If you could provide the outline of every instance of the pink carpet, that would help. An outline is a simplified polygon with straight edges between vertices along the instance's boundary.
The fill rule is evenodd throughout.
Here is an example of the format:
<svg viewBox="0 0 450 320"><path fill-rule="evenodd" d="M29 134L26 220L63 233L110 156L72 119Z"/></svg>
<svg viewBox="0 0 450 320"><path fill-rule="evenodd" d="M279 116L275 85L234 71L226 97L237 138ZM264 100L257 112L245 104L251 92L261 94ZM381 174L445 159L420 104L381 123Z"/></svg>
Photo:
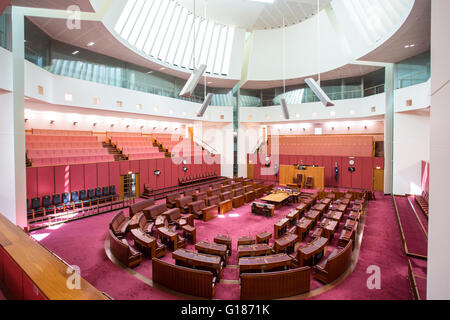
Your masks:
<svg viewBox="0 0 450 320"><path fill-rule="evenodd" d="M395 199L397 206L401 224L404 234L408 252L425 256L427 255L427 239L410 205L407 197L396 196Z"/></svg>
<svg viewBox="0 0 450 320"><path fill-rule="evenodd" d="M378 196L379 200L370 202L358 265L353 273L341 284L329 291L312 298L315 299L412 299L407 276L407 261L401 252L399 235L396 224L395 217L390 197ZM180 299L175 296L165 293L142 282L116 266L108 259L104 251L104 243L109 222L116 212L112 212L50 228L39 230L31 234L42 243L42 244L71 264L78 265L81 269L82 276L100 290L107 293L116 299ZM223 217L206 222L195 220L197 231L197 241L205 240L210 241L218 234L226 234L232 237L233 254L229 260L229 265L237 265L237 238L241 236L252 235L265 231L273 232L273 224L286 215L296 205L280 208L274 217L268 218L251 215L249 204L228 213ZM376 264L381 268L382 285L381 290L369 290L366 285L367 277L366 270L368 266ZM216 290L215 299L239 299L239 285L220 283ZM147 277L152 278L151 260L145 260L135 270ZM225 268L223 279L238 280L238 269ZM328 250L328 254L335 247L342 226L342 222ZM311 291L323 285L312 278ZM170 251L162 260L173 262ZM190 243L186 249L194 249Z"/></svg>

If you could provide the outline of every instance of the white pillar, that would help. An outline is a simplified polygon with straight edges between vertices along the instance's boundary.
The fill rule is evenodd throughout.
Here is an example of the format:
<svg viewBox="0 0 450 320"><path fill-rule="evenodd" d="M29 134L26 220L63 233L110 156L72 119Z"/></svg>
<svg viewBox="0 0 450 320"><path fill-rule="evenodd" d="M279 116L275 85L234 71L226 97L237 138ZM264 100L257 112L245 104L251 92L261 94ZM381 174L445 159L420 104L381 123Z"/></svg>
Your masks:
<svg viewBox="0 0 450 320"><path fill-rule="evenodd" d="M385 67L385 88L386 102L385 100L386 107L384 127L384 157L385 161L384 168L384 194L392 194L393 182L393 148L394 104L395 75L395 66L392 64L387 64Z"/></svg>
<svg viewBox="0 0 450 320"><path fill-rule="evenodd" d="M431 129L430 150L430 185L428 254L427 299L450 299L450 275L449 271L450 259L450 239L449 235L450 219L448 201L449 203L448 189L450 178L449 162L450 156L450 145L449 132L450 110L449 106L450 96L450 83L449 85L450 63L449 55L450 49L450 21L447 16L450 11L450 0L433 0L431 4L431 108L430 125Z"/></svg>

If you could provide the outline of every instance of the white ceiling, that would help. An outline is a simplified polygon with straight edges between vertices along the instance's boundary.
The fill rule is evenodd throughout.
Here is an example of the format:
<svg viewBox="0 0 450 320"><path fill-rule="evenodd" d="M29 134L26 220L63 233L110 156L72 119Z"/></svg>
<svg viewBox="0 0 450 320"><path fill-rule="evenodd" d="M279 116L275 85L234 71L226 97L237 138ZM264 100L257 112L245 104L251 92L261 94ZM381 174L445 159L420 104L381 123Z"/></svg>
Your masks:
<svg viewBox="0 0 450 320"><path fill-rule="evenodd" d="M272 3L265 3L247 0L196 0L196 15L204 16L205 4L206 2L206 14L207 18L226 25L232 25L249 30L277 28L283 26L283 16L285 25L296 24L312 16L317 13L317 0L276 0ZM194 0L177 0L177 2L192 12L194 8ZM331 0L320 0L320 10L326 7L330 4Z"/></svg>

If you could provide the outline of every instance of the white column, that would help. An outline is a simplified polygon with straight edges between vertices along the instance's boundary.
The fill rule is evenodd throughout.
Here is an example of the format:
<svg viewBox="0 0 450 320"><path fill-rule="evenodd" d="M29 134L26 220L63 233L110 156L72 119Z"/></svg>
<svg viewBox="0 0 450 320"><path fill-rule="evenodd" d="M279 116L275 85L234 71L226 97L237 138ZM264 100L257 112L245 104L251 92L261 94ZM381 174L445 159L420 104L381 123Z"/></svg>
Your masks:
<svg viewBox="0 0 450 320"><path fill-rule="evenodd" d="M447 16L450 11L450 0L433 0L431 4L431 107L430 125L431 129L430 150L430 184L429 221L427 287L427 299L450 299L450 275L449 271L450 259L450 239L449 232L450 222L448 189L450 178L449 162L450 156L450 144L449 133L450 109L449 105L450 97L450 86L448 82L450 73L450 61L449 57L450 49L450 21Z"/></svg>
<svg viewBox="0 0 450 320"><path fill-rule="evenodd" d="M392 64L387 64L385 67L385 85L386 105L384 135L384 157L385 161L384 168L384 194L392 194L393 182L393 148L394 104L395 73L395 66Z"/></svg>

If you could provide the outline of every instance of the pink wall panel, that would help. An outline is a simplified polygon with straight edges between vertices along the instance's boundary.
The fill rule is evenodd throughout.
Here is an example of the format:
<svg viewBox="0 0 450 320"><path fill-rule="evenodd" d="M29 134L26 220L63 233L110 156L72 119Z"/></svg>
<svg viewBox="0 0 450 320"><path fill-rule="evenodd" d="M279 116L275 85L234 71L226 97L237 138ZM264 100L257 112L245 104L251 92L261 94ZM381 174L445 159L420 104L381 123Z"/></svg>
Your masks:
<svg viewBox="0 0 450 320"><path fill-rule="evenodd" d="M306 157L302 155L297 155L297 160L299 165L301 164L306 165Z"/></svg>
<svg viewBox="0 0 450 320"><path fill-rule="evenodd" d="M148 160L140 160L140 165L139 163L140 169L140 192L143 193L144 191L144 186L145 184L149 184L149 175L148 164Z"/></svg>
<svg viewBox="0 0 450 320"><path fill-rule="evenodd" d="M165 172L164 163L164 159L157 159L156 162L156 169L161 171L161 173L159 176L155 176L156 178L156 189L160 189L165 187L165 182L164 178Z"/></svg>
<svg viewBox="0 0 450 320"><path fill-rule="evenodd" d="M323 156L314 156L314 165L321 166L323 166Z"/></svg>
<svg viewBox="0 0 450 320"><path fill-rule="evenodd" d="M38 196L51 195L54 193L54 167L39 167L41 168L37 168L37 178L38 192Z"/></svg>
<svg viewBox="0 0 450 320"><path fill-rule="evenodd" d="M366 190L372 190L373 188L373 177L372 158L370 157L365 157L363 158L362 159L362 181L361 188L365 189Z"/></svg>
<svg viewBox="0 0 450 320"><path fill-rule="evenodd" d="M133 161L129 161L129 165L130 171L132 171L134 173L140 173L140 169L139 162L141 161L137 160L131 160Z"/></svg>
<svg viewBox="0 0 450 320"><path fill-rule="evenodd" d="M287 155L279 155L279 159L278 164L281 165L287 165L291 164L289 162L289 156Z"/></svg>
<svg viewBox="0 0 450 320"><path fill-rule="evenodd" d="M360 157L355 157L354 162L355 160L354 168L355 166L356 171L352 173L351 174L351 187L354 188L361 188L362 184L363 169L363 165L362 160Z"/></svg>
<svg viewBox="0 0 450 320"><path fill-rule="evenodd" d="M84 182L84 165L80 164L81 165L71 165L70 168L70 185L71 191L76 191L83 190L85 189Z"/></svg>
<svg viewBox="0 0 450 320"><path fill-rule="evenodd" d="M26 168L26 174L27 194L27 198L30 199L37 196L38 192L37 187L37 168Z"/></svg>
<svg viewBox="0 0 450 320"><path fill-rule="evenodd" d="M165 172L164 176L165 180L165 186L167 187L171 187L172 185L172 167L171 162L172 162L170 158L166 158L165 161Z"/></svg>
<svg viewBox="0 0 450 320"><path fill-rule="evenodd" d="M379 166L382 169L384 169L384 158L382 157L376 157L372 158L373 160L373 168L375 168Z"/></svg>
<svg viewBox="0 0 450 320"><path fill-rule="evenodd" d="M314 163L314 157L312 156L306 156L305 163L303 164L309 165L313 165Z"/></svg>
<svg viewBox="0 0 450 320"><path fill-rule="evenodd" d="M154 172L157 168L156 161L158 160L154 159L150 159L149 161L148 159L148 172L149 178L148 176L149 183L151 188L154 189L156 188L156 175L155 177Z"/></svg>
<svg viewBox="0 0 450 320"><path fill-rule="evenodd" d="M341 164L342 168L341 173L341 182L340 186L346 188L351 188L351 184L352 180L351 173L348 171L349 163L348 164L349 158L347 157L341 157Z"/></svg>
<svg viewBox="0 0 450 320"><path fill-rule="evenodd" d="M331 185L332 187L336 187L341 185L342 178L342 174L343 168L341 165L341 157L333 157L331 158L332 164L332 181ZM335 172L334 170L336 165L337 163L338 171L338 176L336 181Z"/></svg>
<svg viewBox="0 0 450 320"><path fill-rule="evenodd" d="M8 290L13 300L22 300L23 298L22 271L17 265L9 256L10 255L5 254L3 261L4 269L4 283Z"/></svg>
<svg viewBox="0 0 450 320"><path fill-rule="evenodd" d="M332 158L329 156L323 156L323 157L324 175L325 175L324 180L325 186L331 186L334 178L333 172Z"/></svg>
<svg viewBox="0 0 450 320"><path fill-rule="evenodd" d="M130 161L120 161L119 164L120 171L120 175L127 175L130 170Z"/></svg>
<svg viewBox="0 0 450 320"><path fill-rule="evenodd" d="M109 167L108 163L98 163L97 166L97 185L98 187L102 187L109 186Z"/></svg>
<svg viewBox="0 0 450 320"><path fill-rule="evenodd" d="M116 190L116 193L119 194L120 192L120 173L119 162L110 162L109 165L109 181L110 185L114 185Z"/></svg>
<svg viewBox="0 0 450 320"><path fill-rule="evenodd" d="M86 189L93 189L97 187L97 165L95 164L86 164L83 166L85 166L84 170L85 186Z"/></svg>
<svg viewBox="0 0 450 320"><path fill-rule="evenodd" d="M55 188L54 193L59 194L66 192L70 192L70 166L57 166L54 168L55 180Z"/></svg>
<svg viewBox="0 0 450 320"><path fill-rule="evenodd" d="M178 185L178 181L180 169L179 168L180 166L173 162L171 158L170 164L171 176L171 186L176 186Z"/></svg>
<svg viewBox="0 0 450 320"><path fill-rule="evenodd" d="M23 299L26 300L47 300L45 296L44 296L30 279L23 273L22 272L23 277L22 282L23 280Z"/></svg>

